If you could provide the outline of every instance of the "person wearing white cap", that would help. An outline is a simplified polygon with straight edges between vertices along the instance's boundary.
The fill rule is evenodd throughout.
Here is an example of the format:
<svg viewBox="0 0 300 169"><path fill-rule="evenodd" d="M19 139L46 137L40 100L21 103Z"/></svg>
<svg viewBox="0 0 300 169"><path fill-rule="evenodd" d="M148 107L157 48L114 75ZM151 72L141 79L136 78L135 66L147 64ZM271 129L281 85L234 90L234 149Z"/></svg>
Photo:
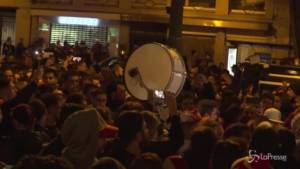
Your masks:
<svg viewBox="0 0 300 169"><path fill-rule="evenodd" d="M271 122L279 123L283 123L281 119L281 114L280 110L279 110L275 108L269 108L264 111L264 116L268 118Z"/></svg>

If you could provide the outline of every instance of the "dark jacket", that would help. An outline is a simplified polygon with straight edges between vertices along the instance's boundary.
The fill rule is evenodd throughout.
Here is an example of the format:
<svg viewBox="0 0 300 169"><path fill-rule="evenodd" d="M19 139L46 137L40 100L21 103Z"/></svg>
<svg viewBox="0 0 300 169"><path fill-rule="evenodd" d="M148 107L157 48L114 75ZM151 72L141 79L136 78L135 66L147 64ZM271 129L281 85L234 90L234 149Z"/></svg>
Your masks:
<svg viewBox="0 0 300 169"><path fill-rule="evenodd" d="M16 96L12 99L5 102L1 105L1 108L3 116L3 120L1 124L0 125L0 134L1 136L6 135L8 135L12 133L12 129L10 116L10 112L12 108L21 103L28 103L33 94L36 90L37 88L37 84L34 82L32 82L24 88L18 92Z"/></svg>
<svg viewBox="0 0 300 169"><path fill-rule="evenodd" d="M180 121L180 117L178 116L172 116L170 120L171 124L171 127L169 133L169 137L168 141L150 142L146 142L141 145L142 152L152 152L157 154L163 159L164 159L168 156L175 154L182 145L183 145L184 141L184 136L182 127ZM120 140L118 139L117 139L108 144L108 145L104 153L105 156L110 156L120 161L124 166L129 168L132 162L136 157L132 154L126 151L126 146L122 144Z"/></svg>
<svg viewBox="0 0 300 169"><path fill-rule="evenodd" d="M42 145L42 140L38 132L34 132L29 130L15 130L15 131L12 135L12 136L5 137L1 137L1 146L0 144L1 150L1 157L0 161L2 161L8 164L12 164L13 165L17 163L17 161L25 155L32 154L37 154L40 152Z"/></svg>

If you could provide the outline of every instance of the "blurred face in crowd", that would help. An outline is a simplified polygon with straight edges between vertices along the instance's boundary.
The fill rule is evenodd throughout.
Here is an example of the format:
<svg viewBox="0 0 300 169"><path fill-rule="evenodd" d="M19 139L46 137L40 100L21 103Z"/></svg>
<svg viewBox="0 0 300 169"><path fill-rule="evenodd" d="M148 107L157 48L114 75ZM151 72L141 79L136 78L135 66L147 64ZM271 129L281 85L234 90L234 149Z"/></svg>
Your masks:
<svg viewBox="0 0 300 169"><path fill-rule="evenodd" d="M275 96L274 99L274 103L273 104L274 108L279 109L280 111L281 105L281 98L279 96Z"/></svg>
<svg viewBox="0 0 300 169"><path fill-rule="evenodd" d="M182 100L182 110L185 111L192 111L196 109L196 107L194 103L192 98L186 98Z"/></svg>
<svg viewBox="0 0 300 169"><path fill-rule="evenodd" d="M93 98L93 104L96 108L101 107L106 107L107 99L107 98L106 94L99 94L95 97L97 98Z"/></svg>
<svg viewBox="0 0 300 169"><path fill-rule="evenodd" d="M107 143L110 139L99 137L97 145L97 150L100 152L104 149L107 144Z"/></svg>
<svg viewBox="0 0 300 169"><path fill-rule="evenodd" d="M57 105L54 105L47 109L48 120L48 124L55 124L60 117L61 107L63 107L59 104L55 104Z"/></svg>
<svg viewBox="0 0 300 169"><path fill-rule="evenodd" d="M300 107L300 96L297 96L295 99L294 107L296 108Z"/></svg>
<svg viewBox="0 0 300 169"><path fill-rule="evenodd" d="M210 119L216 121L220 121L220 118L219 113L220 115L218 108L214 108L212 112L210 114Z"/></svg>
<svg viewBox="0 0 300 169"><path fill-rule="evenodd" d="M117 87L116 91L112 94L112 96L113 100L124 101L125 101L126 97L126 90L124 85L120 84L118 84Z"/></svg>
<svg viewBox="0 0 300 169"><path fill-rule="evenodd" d="M101 81L98 79L92 79L92 84L100 88L101 86Z"/></svg>
<svg viewBox="0 0 300 169"><path fill-rule="evenodd" d="M12 82L14 82L14 72L13 74L12 70L9 69L4 71L4 76Z"/></svg>
<svg viewBox="0 0 300 169"><path fill-rule="evenodd" d="M70 91L74 92L79 91L81 87L81 82L80 84L81 78L79 75L72 75L69 79L69 85L68 87Z"/></svg>
<svg viewBox="0 0 300 169"><path fill-rule="evenodd" d="M261 116L265 110L269 108L273 107L273 103L271 99L268 99L267 98L263 99L260 103L260 111L259 112Z"/></svg>
<svg viewBox="0 0 300 169"><path fill-rule="evenodd" d="M231 85L232 81L232 80L229 74L223 74L222 73L221 78L225 85Z"/></svg>
<svg viewBox="0 0 300 169"><path fill-rule="evenodd" d="M143 122L143 126L142 135L143 136L139 137L138 138L140 142L146 141L150 141L152 138L151 137L150 130L145 122Z"/></svg>
<svg viewBox="0 0 300 169"><path fill-rule="evenodd" d="M207 78L202 74L198 74L193 78L192 83L193 87L198 88L202 88L205 82L205 78Z"/></svg>
<svg viewBox="0 0 300 169"><path fill-rule="evenodd" d="M0 90L0 98L1 98L5 101L9 100L15 97L16 95L16 90L13 86L9 85L5 87Z"/></svg>
<svg viewBox="0 0 300 169"><path fill-rule="evenodd" d="M47 85L56 86L58 82L57 77L52 73L46 73L48 74L44 74L43 79L45 84Z"/></svg>
<svg viewBox="0 0 300 169"><path fill-rule="evenodd" d="M124 69L118 64L117 63L114 67L114 71L116 76L119 77L123 76Z"/></svg>

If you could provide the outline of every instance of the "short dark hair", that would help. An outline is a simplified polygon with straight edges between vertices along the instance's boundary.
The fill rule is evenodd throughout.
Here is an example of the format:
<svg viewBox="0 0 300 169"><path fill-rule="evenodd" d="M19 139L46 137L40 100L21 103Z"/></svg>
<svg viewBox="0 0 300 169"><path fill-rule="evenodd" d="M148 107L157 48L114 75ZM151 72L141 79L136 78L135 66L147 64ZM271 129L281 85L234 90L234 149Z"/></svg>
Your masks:
<svg viewBox="0 0 300 169"><path fill-rule="evenodd" d="M227 127L224 133L224 138L235 137L244 138L244 134L247 133L248 133L250 137L251 131L250 127L245 124L241 123L233 123L232 125L228 126L228 129Z"/></svg>
<svg viewBox="0 0 300 169"><path fill-rule="evenodd" d="M120 139L123 144L127 145L135 138L137 133L143 130L143 121L144 123L143 117L140 113L136 112L125 112L121 114L117 120L117 127L119 128L119 132L118 134Z"/></svg>
<svg viewBox="0 0 300 169"><path fill-rule="evenodd" d="M59 103L60 97L53 93L46 93L48 94L44 94L41 99L46 106L47 109L52 107L53 106L58 105Z"/></svg>
<svg viewBox="0 0 300 169"><path fill-rule="evenodd" d="M230 168L232 163L236 160L244 156L243 152L240 147L239 144L231 140L222 140L217 143L214 149L214 152L212 157L212 161L213 169L226 169Z"/></svg>
<svg viewBox="0 0 300 169"><path fill-rule="evenodd" d="M0 76L0 90L4 89L8 87L9 87L10 83L10 80L3 76Z"/></svg>
<svg viewBox="0 0 300 169"><path fill-rule="evenodd" d="M72 114L76 112L84 109L85 107L83 105L71 103L67 103L62 106L62 107L60 119L59 122L60 120L60 125L62 125L67 118Z"/></svg>
<svg viewBox="0 0 300 169"><path fill-rule="evenodd" d="M267 92L263 93L260 97L261 102L262 101L266 100L270 100L272 103L273 105L274 99L274 95L273 94L269 92Z"/></svg>
<svg viewBox="0 0 300 169"><path fill-rule="evenodd" d="M220 114L224 121L224 123L229 124L233 123L238 122L238 121L242 114L242 110L238 104L234 103L231 104Z"/></svg>
<svg viewBox="0 0 300 169"><path fill-rule="evenodd" d="M96 163L92 165L91 169L125 169L125 168L120 162L113 158L109 157L103 157L99 159Z"/></svg>
<svg viewBox="0 0 300 169"><path fill-rule="evenodd" d="M96 90L91 91L90 96L94 98L100 95L107 95L105 91L100 89Z"/></svg>
<svg viewBox="0 0 300 169"><path fill-rule="evenodd" d="M57 71L55 69L51 68L48 68L44 70L44 76L45 74L49 74L52 73L56 78L58 76Z"/></svg>
<svg viewBox="0 0 300 169"><path fill-rule="evenodd" d="M85 102L85 96L81 93L74 93L70 95L69 95L66 100L66 103L69 103L82 104Z"/></svg>
<svg viewBox="0 0 300 169"><path fill-rule="evenodd" d="M213 100L205 99L199 102L199 111L201 115L205 115L213 111L213 109L217 107L217 105L215 101Z"/></svg>
<svg viewBox="0 0 300 169"><path fill-rule="evenodd" d="M24 156L17 164L14 168L17 169L72 169L74 168L72 164L66 160L60 157L56 157L51 155L43 157L42 156L26 155L28 156Z"/></svg>
<svg viewBox="0 0 300 169"><path fill-rule="evenodd" d="M131 169L161 169L162 167L162 161L158 155L154 153L143 153L140 157L136 158L133 162Z"/></svg>
<svg viewBox="0 0 300 169"><path fill-rule="evenodd" d="M69 79L70 81L70 78L74 76L78 76L81 77L81 73L78 71L71 71L67 72L66 76L68 81Z"/></svg>
<svg viewBox="0 0 300 169"><path fill-rule="evenodd" d="M32 112L36 119L39 120L42 118L46 111L46 105L39 99L33 99L35 100L31 100L29 103L30 107L31 105Z"/></svg>
<svg viewBox="0 0 300 169"><path fill-rule="evenodd" d="M11 110L12 118L18 122L19 123L23 125L27 125L26 126L34 124L33 123L33 116L32 111L30 106L26 104L20 104L16 106Z"/></svg>
<svg viewBox="0 0 300 169"><path fill-rule="evenodd" d="M250 148L258 151L256 152L258 153L274 153L278 151L279 147L279 136L277 132L273 127L269 126L267 126L259 125L254 131L252 138L252 140L250 144Z"/></svg>
<svg viewBox="0 0 300 169"><path fill-rule="evenodd" d="M211 151L215 144L216 144L217 140L214 130L212 128L204 126L202 126L196 129L192 132L191 141L191 148L197 150L195 151L204 150L202 151L206 150Z"/></svg>

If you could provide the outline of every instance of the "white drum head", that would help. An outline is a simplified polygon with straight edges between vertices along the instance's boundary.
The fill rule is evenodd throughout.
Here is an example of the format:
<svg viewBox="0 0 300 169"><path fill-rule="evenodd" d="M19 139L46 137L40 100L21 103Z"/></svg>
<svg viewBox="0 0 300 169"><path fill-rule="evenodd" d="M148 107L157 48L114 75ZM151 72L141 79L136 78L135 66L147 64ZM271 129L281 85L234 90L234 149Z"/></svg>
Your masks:
<svg viewBox="0 0 300 169"><path fill-rule="evenodd" d="M147 100L148 96L147 90L146 90L145 86L151 90L160 90L164 91L168 86L170 81L173 74L173 70L174 64L170 55L169 49L162 45L157 43L153 43L149 44L146 44L135 50L128 60L125 69L125 82L129 93L138 99L143 100ZM137 69L143 82L144 86L140 84L140 79L136 77L132 77L129 72L134 69Z"/></svg>

